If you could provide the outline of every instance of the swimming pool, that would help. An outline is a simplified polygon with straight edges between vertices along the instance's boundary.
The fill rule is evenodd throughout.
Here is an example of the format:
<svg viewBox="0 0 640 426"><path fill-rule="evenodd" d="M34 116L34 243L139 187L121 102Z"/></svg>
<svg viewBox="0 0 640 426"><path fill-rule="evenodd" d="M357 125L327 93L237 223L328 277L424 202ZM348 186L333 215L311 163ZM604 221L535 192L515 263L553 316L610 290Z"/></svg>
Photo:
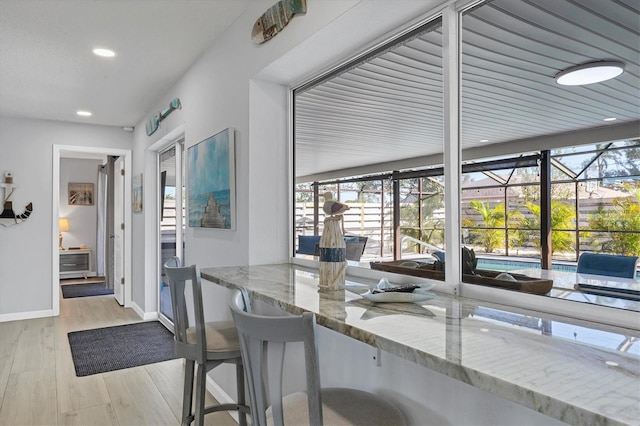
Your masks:
<svg viewBox="0 0 640 426"><path fill-rule="evenodd" d="M500 271L509 271L529 268L532 269L540 269L541 265L539 261L534 260L530 261L520 260L498 259L478 258L477 269L484 269ZM576 272L576 265L552 263L552 270L571 272ZM638 272L636 278L640 279L640 272Z"/></svg>

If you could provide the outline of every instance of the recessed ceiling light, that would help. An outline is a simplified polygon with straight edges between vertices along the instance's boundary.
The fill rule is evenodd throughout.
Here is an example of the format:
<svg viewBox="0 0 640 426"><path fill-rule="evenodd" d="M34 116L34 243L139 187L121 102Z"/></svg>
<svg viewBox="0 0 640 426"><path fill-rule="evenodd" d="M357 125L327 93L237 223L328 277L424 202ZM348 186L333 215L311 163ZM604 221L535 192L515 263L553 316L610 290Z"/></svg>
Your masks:
<svg viewBox="0 0 640 426"><path fill-rule="evenodd" d="M489 140L487 139L484 139L480 140L480 142L485 143L485 142L489 142Z"/></svg>
<svg viewBox="0 0 640 426"><path fill-rule="evenodd" d="M93 53L98 56L105 57L113 57L115 56L115 52L109 49L101 48L95 48L94 50L93 48Z"/></svg>
<svg viewBox="0 0 640 426"><path fill-rule="evenodd" d="M93 114L89 111L81 110L79 110L75 113L80 116L87 117L91 116Z"/></svg>
<svg viewBox="0 0 640 426"><path fill-rule="evenodd" d="M623 73L624 69L624 63L616 61L597 61L574 66L562 71L555 76L557 83L563 85L585 85L605 81L614 78Z"/></svg>
<svg viewBox="0 0 640 426"><path fill-rule="evenodd" d="M611 118L604 118L604 121L614 121L618 119L614 117L609 117Z"/></svg>

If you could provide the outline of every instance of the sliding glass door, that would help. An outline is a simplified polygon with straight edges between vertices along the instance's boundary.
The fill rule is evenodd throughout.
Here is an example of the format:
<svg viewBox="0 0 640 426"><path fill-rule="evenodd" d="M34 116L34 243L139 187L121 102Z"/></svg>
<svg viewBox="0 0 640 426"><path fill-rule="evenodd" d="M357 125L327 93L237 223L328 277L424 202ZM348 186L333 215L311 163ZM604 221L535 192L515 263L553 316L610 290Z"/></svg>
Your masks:
<svg viewBox="0 0 640 426"><path fill-rule="evenodd" d="M183 171L182 152L183 146L182 141L178 141L167 149L159 153L159 204L158 208L159 216L159 286L158 295L159 317L160 321L171 327L173 323L173 316L170 292L163 269L163 265L170 257L177 256L183 258L184 225L183 214Z"/></svg>

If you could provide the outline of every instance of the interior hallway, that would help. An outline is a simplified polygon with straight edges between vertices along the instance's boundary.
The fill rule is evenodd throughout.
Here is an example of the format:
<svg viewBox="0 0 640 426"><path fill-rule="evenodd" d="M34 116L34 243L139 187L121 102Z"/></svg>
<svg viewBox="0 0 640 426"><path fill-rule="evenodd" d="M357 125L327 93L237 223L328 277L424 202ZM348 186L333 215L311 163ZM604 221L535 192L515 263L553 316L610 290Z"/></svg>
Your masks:
<svg viewBox="0 0 640 426"><path fill-rule="evenodd" d="M60 316L0 323L0 425L178 425L182 402L183 361L179 359L128 369L82 377L76 377L67 336L68 332L140 322L140 318L130 309L125 309L118 305L113 296L100 296L65 299L60 296ZM215 413L205 416L205 425L238 425L228 413ZM208 395L207 405L212 402L212 396Z"/></svg>

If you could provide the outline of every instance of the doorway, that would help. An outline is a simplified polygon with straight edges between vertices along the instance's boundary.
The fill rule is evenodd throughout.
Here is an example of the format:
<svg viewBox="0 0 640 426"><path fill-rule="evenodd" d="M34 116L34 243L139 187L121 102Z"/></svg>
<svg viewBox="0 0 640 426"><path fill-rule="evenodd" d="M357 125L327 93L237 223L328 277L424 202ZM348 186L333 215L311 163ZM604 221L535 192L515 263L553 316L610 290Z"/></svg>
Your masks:
<svg viewBox="0 0 640 426"><path fill-rule="evenodd" d="M121 225L113 226L119 230L119 245L121 256L118 262L119 274L117 279L114 272L113 282L120 285L120 294L119 303L125 307L132 307L131 294L131 192L125 189L131 187L131 178L130 174L132 152L128 150L106 148L59 145L53 145L52 203L52 278L52 306L54 315L59 315L60 309L59 284L60 271L59 254L59 228L60 206L60 180L61 158L90 158L98 156L109 156L118 157L120 162L120 170L124 170L124 175L117 173L120 177L118 184L121 190L116 192L120 192L121 219L117 219Z"/></svg>
<svg viewBox="0 0 640 426"><path fill-rule="evenodd" d="M184 178L183 153L183 137L158 153L159 203L158 207L159 219L158 225L159 235L159 251L158 310L159 321L172 330L173 323L173 315L170 291L165 277L163 265L169 258L176 256L182 260L184 249L184 210L183 187Z"/></svg>
<svg viewBox="0 0 640 426"><path fill-rule="evenodd" d="M116 301L121 305L124 305L124 288L126 281L124 274L124 267L126 255L126 251L124 247L124 217L125 213L124 206L124 197L125 191L124 178L126 174L123 156L118 158L114 163L113 184L113 218L112 225L113 233L107 237L113 239L113 249L111 253L113 257L113 279L112 284ZM110 257L108 253L107 259Z"/></svg>

